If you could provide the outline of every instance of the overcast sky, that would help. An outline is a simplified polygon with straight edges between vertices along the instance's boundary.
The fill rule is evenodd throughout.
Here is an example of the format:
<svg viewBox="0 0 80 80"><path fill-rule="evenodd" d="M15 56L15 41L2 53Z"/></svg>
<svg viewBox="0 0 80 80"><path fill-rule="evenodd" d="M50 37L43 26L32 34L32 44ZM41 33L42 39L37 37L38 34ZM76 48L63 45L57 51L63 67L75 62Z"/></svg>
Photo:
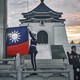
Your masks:
<svg viewBox="0 0 80 80"><path fill-rule="evenodd" d="M80 38L79 39L80 35L80 0L44 0L44 3L49 7L55 11L59 12L63 12L63 14L62 18L66 19L65 24L66 24L66 28L69 40L70 41L74 39L75 42L79 42ZM20 14L28 11L28 7L29 7L29 11L30 11L34 8L40 4L40 0L28 0L28 4L27 5L27 0L8 0L8 26L18 26L20 24L19 19L21 19L24 17ZM74 38L75 36L76 38L77 39Z"/></svg>

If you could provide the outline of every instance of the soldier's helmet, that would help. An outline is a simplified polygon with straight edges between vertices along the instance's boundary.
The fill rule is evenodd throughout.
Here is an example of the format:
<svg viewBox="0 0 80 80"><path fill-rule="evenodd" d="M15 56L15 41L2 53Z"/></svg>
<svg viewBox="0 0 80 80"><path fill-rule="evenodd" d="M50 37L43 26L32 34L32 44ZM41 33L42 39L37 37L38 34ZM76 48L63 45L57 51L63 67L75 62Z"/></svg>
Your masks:
<svg viewBox="0 0 80 80"><path fill-rule="evenodd" d="M36 37L37 36L37 32L36 31L32 31L33 36Z"/></svg>

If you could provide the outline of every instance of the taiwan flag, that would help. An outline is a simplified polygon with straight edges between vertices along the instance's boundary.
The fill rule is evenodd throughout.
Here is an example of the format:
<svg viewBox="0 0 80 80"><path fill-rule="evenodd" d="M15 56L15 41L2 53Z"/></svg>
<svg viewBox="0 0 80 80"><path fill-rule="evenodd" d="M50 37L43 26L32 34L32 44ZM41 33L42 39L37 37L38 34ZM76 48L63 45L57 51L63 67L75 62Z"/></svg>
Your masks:
<svg viewBox="0 0 80 80"><path fill-rule="evenodd" d="M7 49L7 56L16 56L17 52L18 53L21 55L28 54L28 43L29 45L28 39L29 41L28 36L28 31L27 26L22 26L20 27L15 27L7 28L7 43L6 41Z"/></svg>

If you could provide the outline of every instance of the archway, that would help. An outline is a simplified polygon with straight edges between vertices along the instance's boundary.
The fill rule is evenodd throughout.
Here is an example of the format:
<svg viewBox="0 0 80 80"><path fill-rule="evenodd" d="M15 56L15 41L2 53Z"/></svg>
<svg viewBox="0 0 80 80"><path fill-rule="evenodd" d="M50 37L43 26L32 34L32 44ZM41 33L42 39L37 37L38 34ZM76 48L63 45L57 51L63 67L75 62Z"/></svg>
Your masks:
<svg viewBox="0 0 80 80"><path fill-rule="evenodd" d="M38 32L37 36L37 40L39 44L48 44L48 36L47 32L43 31L39 31L41 32Z"/></svg>

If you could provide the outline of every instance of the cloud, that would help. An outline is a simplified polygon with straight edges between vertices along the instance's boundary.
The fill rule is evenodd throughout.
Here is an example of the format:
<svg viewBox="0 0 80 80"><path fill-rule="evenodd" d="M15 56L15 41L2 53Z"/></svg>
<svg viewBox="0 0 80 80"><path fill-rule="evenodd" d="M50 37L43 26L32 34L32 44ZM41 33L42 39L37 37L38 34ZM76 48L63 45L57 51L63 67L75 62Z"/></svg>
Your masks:
<svg viewBox="0 0 80 80"><path fill-rule="evenodd" d="M68 13L66 11L66 14L65 12L63 16L66 20L66 25L69 26L75 26L80 25L80 12L77 13L77 12L72 13L74 12L70 13L72 12Z"/></svg>
<svg viewBox="0 0 80 80"><path fill-rule="evenodd" d="M79 25L80 25L80 0L53 0L55 1L51 0L44 0L44 3L48 6L55 11L59 12L63 12L64 14L63 13L63 18L67 19L66 20L65 24L66 22L66 26L70 26L69 25L71 26L76 25L74 26ZM18 25L19 23L19 19L23 18L22 17L21 13L27 12L28 10L28 8L29 6L29 11L36 7L36 6L40 4L40 0L13 0L8 0L8 5L9 3L8 8L8 16L10 17L9 19L8 17L8 25ZM11 19L10 18L11 18L12 18L13 22L9 20ZM27 6L27 1L28 1L28 7Z"/></svg>
<svg viewBox="0 0 80 80"><path fill-rule="evenodd" d="M69 42L73 41L72 40L77 43L79 43L80 41L80 26L70 26L66 27L67 34Z"/></svg>
<svg viewBox="0 0 80 80"><path fill-rule="evenodd" d="M53 0L55 1L51 0L50 1L49 3L48 0L45 0L45 2L48 6L54 10L59 12L63 12L63 16L62 17L66 19L66 23L65 21L67 27L68 26L72 26L75 25L73 26L80 25L80 1L78 0Z"/></svg>
<svg viewBox="0 0 80 80"><path fill-rule="evenodd" d="M29 5L29 11L37 6L37 4L38 0L34 0L34 3L33 0L28 0L28 3L30 4L27 4L27 0L8 0L8 26L18 26L20 24L19 19L22 19L24 17L20 14L27 12L28 12L28 7L27 6ZM36 4L35 5L35 3L36 3ZM11 20L11 18L12 18L12 19Z"/></svg>

